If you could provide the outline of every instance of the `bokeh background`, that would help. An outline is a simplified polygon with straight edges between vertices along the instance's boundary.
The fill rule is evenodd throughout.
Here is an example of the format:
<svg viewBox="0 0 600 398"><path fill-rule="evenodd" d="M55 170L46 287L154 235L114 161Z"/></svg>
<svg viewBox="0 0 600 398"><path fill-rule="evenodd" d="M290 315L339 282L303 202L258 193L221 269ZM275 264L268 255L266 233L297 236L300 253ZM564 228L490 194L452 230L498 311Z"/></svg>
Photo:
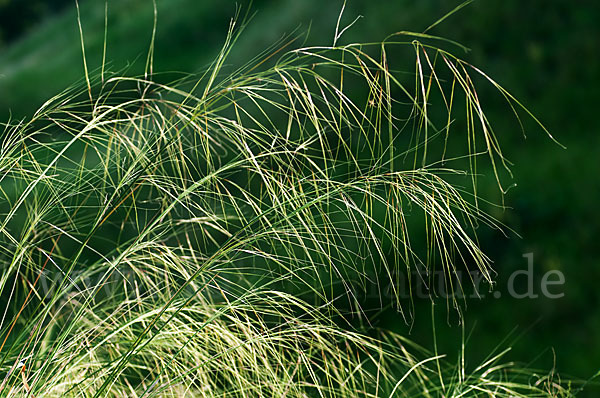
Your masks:
<svg viewBox="0 0 600 398"><path fill-rule="evenodd" d="M491 94L494 89L482 87L481 95L513 168L515 187L504 197L507 209L493 214L521 235L481 231L481 245L494 261L500 298L486 292L483 298L467 300L464 326L458 325L456 314L439 304L435 312L437 341L440 351L458 354L463 331L466 337L467 359L475 363L484 359L497 345L513 347L509 359L545 369L554 368L564 378L587 380L600 371L600 210L600 137L598 113L600 102L600 2L596 0L478 0L460 10L430 32L456 40L472 49L462 57L485 71L524 103L567 149L554 144L532 121L525 121L526 140L506 104ZM84 78L74 0L0 0L0 121L30 116L45 100ZM223 44L230 18L236 13L236 2L227 0L158 0L158 26L154 58L156 71L194 72L211 61ZM310 30L308 43L330 45L342 1L304 0L255 0L250 9L256 13L228 62L242 64L286 34ZM348 0L342 24L350 23L358 14L363 16L344 36L342 42L381 40L391 33L403 30L420 32L461 3L448 0ZM111 69L133 74L142 72L153 26L152 0L121 0L108 2L107 58ZM544 272L557 269L566 276L561 299L537 298L517 299L509 297L505 289L510 273L527 267L526 253L533 253L534 285L538 291ZM375 326L393 329L431 349L433 340L430 302L415 302L415 320L407 324L393 309L385 308L372 318ZM104 38L105 1L80 0L81 14L89 68L100 68ZM492 180L481 188L492 202L501 200ZM597 381L590 381L585 396L596 397L600 392ZM370 302L366 303L376 309L380 301ZM238 1L244 11L248 5Z"/></svg>

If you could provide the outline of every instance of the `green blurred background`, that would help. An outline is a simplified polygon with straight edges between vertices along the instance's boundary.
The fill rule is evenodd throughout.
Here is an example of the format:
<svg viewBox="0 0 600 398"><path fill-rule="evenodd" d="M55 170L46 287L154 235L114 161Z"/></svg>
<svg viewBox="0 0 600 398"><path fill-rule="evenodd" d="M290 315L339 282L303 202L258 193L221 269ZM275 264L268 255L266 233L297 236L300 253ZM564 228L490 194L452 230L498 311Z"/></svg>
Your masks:
<svg viewBox="0 0 600 398"><path fill-rule="evenodd" d="M597 109L600 104L600 2L596 0L478 0L439 24L431 33L458 41L472 50L461 56L483 70L519 98L567 149L557 146L532 121L525 122L526 140L506 105L492 93L493 88L482 86L481 96L509 159L514 163L514 182L519 184L504 198L509 209L493 214L520 234L507 238L494 231L481 230L481 245L493 260L497 271L499 298L487 293L483 299L468 299L465 313L468 360L475 365L508 336L504 344L513 346L509 359L547 369L554 367L565 378L589 379L600 370L600 265L598 261L600 216L597 206L600 195L600 139ZM0 0L0 120L30 116L45 100L84 77L74 0ZM193 72L210 62L224 41L230 17L236 13L236 2L227 0L158 0L158 26L155 53L155 70ZM228 62L240 65L288 33L310 29L309 44L331 44L342 1L305 0L256 0L251 7L255 15ZM344 35L343 42L380 40L399 30L422 31L460 3L455 1L433 0L349 0L342 22L346 25L358 15L364 16ZM108 2L107 58L111 69L133 74L142 72L152 32L153 9L151 0L121 0ZM563 272L566 280L561 299L517 299L508 297L506 289L509 274L526 267L525 253L533 253L534 285L539 288L543 274L551 269ZM395 311L386 308L373 319L374 325L397 330L431 349L433 340L430 302L415 302L415 321L407 325ZM101 65L104 26L104 1L82 0L80 6L89 68L94 69ZM441 301L435 312L439 350L458 355L463 329L457 323L456 314ZM490 180L480 188L495 202L501 201ZM598 396L600 390L594 381L587 388L586 396Z"/></svg>

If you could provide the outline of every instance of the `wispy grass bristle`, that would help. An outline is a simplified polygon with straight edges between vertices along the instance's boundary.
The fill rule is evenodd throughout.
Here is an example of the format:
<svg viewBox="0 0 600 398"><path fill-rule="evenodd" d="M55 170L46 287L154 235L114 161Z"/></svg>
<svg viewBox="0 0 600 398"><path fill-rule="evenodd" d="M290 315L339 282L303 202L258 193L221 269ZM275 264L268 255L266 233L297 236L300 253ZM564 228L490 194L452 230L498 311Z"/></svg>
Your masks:
<svg viewBox="0 0 600 398"><path fill-rule="evenodd" d="M234 19L224 46L208 70L170 84L158 83L149 51L144 77L121 76L102 67L97 77L86 68L84 89L71 89L49 100L31 119L6 124L0 145L0 295L6 305L0 320L0 395L9 397L122 396L275 397L561 397L570 393L550 376L532 379L531 373L503 362L501 354L476 367L453 364L388 331L352 330L344 324L345 313L338 302L346 300L360 313L359 292L376 284L383 305L394 305L407 322L413 318L412 305L399 280L414 275L425 278L441 268L449 285L458 284L458 269L477 269L491 284L493 276L492 262L478 246L476 231L480 225L504 228L484 211L477 188L478 164L488 161L503 192L502 174L510 167L477 93L473 75L487 76L444 49L435 47L435 36L397 33L382 43L340 45L338 31L332 47L277 48L237 70L226 67L227 58L240 33ZM516 110L521 104L492 81Z"/></svg>

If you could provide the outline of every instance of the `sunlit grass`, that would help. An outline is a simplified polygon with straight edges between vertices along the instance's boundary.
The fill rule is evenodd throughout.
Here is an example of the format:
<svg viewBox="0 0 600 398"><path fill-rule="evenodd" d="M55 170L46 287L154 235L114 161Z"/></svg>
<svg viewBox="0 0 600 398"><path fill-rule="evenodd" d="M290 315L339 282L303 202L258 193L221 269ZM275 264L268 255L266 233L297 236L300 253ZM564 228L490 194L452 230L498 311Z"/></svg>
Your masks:
<svg viewBox="0 0 600 398"><path fill-rule="evenodd" d="M374 283L392 292L389 300L406 320L412 317L411 301L403 299L399 279L412 274L425 278L438 268L445 272L447 285L458 284L457 271L462 268L476 269L492 283L491 261L479 248L475 230L482 225L500 229L500 224L483 212L477 188L477 162L489 162L502 192L502 174L509 171L497 137L484 112L474 82L478 77L490 81L509 102L508 112L523 108L511 95L477 69L436 45L448 43L430 35L401 32L379 43L293 48L294 40L286 40L237 70L225 65L227 57L241 32L233 20L223 49L205 71L168 84L157 83L150 51L144 76L124 76L102 69L96 74L86 72L83 87L72 88L46 102L30 119L6 124L0 149L1 298L6 305L1 318L2 396L64 396L351 397L434 396L528 397L569 396L554 376L538 376L502 361L502 350L477 366L450 363L437 353L432 354L397 335L381 330L353 330L344 322L348 314L338 302L345 299L360 313L359 291ZM392 55L407 49L413 51L410 59Z"/></svg>

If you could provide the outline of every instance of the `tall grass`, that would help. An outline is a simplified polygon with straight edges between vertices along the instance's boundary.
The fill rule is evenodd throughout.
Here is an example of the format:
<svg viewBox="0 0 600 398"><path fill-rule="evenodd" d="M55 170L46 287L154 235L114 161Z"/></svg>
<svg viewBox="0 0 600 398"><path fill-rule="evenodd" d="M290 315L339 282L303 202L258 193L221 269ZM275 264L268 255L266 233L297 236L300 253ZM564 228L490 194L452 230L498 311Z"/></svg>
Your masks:
<svg viewBox="0 0 600 398"><path fill-rule="evenodd" d="M568 396L554 375L538 376L502 361L503 352L494 352L480 365L454 364L389 331L350 328L347 316L361 313L360 292L376 284L382 305L393 304L407 321L414 315L401 280L427 277L439 268L445 272L447 285L456 285L458 269L476 269L492 283L491 260L480 250L475 232L482 224L499 229L499 223L486 214L477 187L478 163L488 162L501 188L508 164L476 90L476 79L487 81L503 95L515 112L523 107L492 79L443 48L460 46L426 34L400 32L379 43L338 45L340 25L332 47L292 47L298 41L285 39L237 70L225 62L242 29L234 18L223 48L210 66L198 74L176 79L153 73L151 49L145 76L131 77L104 70L85 74L85 81L48 100L30 119L5 123L0 150L0 262L2 269L0 296L5 306L0 322L1 396L49 396L352 397L483 397Z"/></svg>

